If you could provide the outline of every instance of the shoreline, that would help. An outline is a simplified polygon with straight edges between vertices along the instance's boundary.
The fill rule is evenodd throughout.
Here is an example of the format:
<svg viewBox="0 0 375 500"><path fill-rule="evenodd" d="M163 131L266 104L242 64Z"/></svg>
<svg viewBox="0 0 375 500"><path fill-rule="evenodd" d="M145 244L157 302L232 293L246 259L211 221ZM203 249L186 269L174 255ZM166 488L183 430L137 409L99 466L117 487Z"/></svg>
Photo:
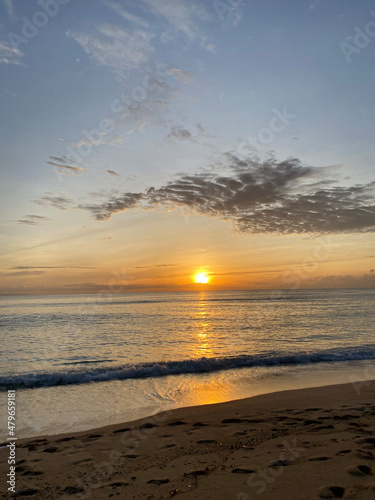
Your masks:
<svg viewBox="0 0 375 500"><path fill-rule="evenodd" d="M275 392L227 402L175 409L132 421L79 432L18 439L16 450L16 477L17 491L29 498L46 498L65 497L102 499L120 495L120 498L167 498L180 494L187 498L207 498L243 500L264 499L362 498L366 499L375 494L375 438L375 380L361 382ZM0 474L4 478L10 470L6 461L7 449L0 449ZM10 498L10 494L2 491L2 498Z"/></svg>

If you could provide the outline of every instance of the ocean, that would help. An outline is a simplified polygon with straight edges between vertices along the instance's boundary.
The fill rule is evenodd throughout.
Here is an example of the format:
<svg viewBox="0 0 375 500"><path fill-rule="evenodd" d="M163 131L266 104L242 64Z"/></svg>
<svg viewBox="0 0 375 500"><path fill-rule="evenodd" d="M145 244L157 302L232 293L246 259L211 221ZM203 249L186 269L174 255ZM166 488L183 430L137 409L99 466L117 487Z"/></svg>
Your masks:
<svg viewBox="0 0 375 500"><path fill-rule="evenodd" d="M0 403L5 406L8 389L16 389L17 411L17 437L23 437L77 431L149 416L162 410L231 400L279 390L348 382L352 382L355 389L375 375L374 307L375 289L329 290L229 291L212 291L53 296L0 296L0 321L2 352L0 375ZM0 437L6 437L6 414L2 411Z"/></svg>

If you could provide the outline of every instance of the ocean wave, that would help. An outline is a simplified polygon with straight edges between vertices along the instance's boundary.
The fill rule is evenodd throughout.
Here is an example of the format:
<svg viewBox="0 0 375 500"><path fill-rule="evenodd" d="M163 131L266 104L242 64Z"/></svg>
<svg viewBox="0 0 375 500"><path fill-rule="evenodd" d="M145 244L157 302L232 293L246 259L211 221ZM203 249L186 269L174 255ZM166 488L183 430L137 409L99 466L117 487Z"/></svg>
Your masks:
<svg viewBox="0 0 375 500"><path fill-rule="evenodd" d="M81 370L60 371L47 373L32 373L7 376L0 376L0 391L12 389L28 389L64 385L83 384L106 381L132 379L151 378L183 374L205 373L240 368L251 367L293 365L318 363L375 359L375 344L366 346L339 348L309 352L281 353L270 355L244 355L233 357L220 357L189 359L178 361L164 361L134 365L114 366Z"/></svg>

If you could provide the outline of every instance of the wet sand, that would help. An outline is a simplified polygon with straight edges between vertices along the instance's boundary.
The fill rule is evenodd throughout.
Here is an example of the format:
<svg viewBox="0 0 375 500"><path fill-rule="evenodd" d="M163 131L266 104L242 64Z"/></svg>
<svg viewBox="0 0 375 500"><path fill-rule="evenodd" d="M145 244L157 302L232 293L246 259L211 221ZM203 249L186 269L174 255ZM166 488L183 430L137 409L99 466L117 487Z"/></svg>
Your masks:
<svg viewBox="0 0 375 500"><path fill-rule="evenodd" d="M231 402L180 409L161 413L141 420L68 435L45 436L17 441L16 458L16 496L29 499L105 499L110 498L133 499L167 499L171 498L232 500L306 500L323 498L366 499L375 498L375 381L362 383L337 385L280 392ZM9 449L3 448L0 452L1 498L12 498L13 494L6 491Z"/></svg>

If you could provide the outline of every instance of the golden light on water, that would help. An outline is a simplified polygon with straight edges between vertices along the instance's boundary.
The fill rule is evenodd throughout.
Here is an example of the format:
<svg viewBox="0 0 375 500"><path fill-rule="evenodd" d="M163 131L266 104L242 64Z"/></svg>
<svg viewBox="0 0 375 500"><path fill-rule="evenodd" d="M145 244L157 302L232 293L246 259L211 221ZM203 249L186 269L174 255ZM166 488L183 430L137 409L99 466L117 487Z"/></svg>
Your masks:
<svg viewBox="0 0 375 500"><path fill-rule="evenodd" d="M206 284L208 283L210 278L209 277L206 273L199 273L194 276L194 279L197 284L198 283Z"/></svg>

